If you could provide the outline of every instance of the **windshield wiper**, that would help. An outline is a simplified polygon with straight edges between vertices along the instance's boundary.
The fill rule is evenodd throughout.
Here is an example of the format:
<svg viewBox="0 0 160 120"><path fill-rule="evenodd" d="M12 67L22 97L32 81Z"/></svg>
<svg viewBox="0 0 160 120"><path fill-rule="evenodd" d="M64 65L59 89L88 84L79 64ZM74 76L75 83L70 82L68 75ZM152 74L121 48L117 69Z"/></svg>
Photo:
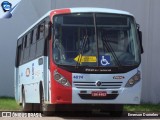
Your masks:
<svg viewBox="0 0 160 120"><path fill-rule="evenodd" d="M107 37L105 35L102 39L103 42L105 47L106 47L106 48L108 52L111 51L112 55L114 58L116 62L116 63L118 66L119 68L121 66L120 62L117 57L112 47L108 41L107 42Z"/></svg>
<svg viewBox="0 0 160 120"><path fill-rule="evenodd" d="M78 59L75 67L77 68L80 63L81 63L83 52L87 42L88 36L86 32L86 35L83 37L82 44L79 48L80 48L78 54ZM86 31L87 31L87 30L86 29Z"/></svg>

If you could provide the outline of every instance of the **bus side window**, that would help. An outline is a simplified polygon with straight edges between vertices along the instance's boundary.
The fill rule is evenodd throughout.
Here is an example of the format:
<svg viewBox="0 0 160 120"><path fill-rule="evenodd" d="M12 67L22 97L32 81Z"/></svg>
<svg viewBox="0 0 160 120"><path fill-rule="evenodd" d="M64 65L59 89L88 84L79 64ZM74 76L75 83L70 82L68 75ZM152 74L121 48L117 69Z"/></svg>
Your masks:
<svg viewBox="0 0 160 120"><path fill-rule="evenodd" d="M29 34L25 36L24 47L24 53L23 62L27 62L29 57L29 51L30 37L30 32Z"/></svg>
<svg viewBox="0 0 160 120"><path fill-rule="evenodd" d="M50 36L50 23L51 22L47 21L45 23L45 39L47 39L47 40L51 38L49 38Z"/></svg>
<svg viewBox="0 0 160 120"><path fill-rule="evenodd" d="M27 36L27 48L29 49L31 41L32 41L31 36L32 33L30 31ZM29 54L28 52L28 56L29 58Z"/></svg>
<svg viewBox="0 0 160 120"><path fill-rule="evenodd" d="M30 53L29 60L31 60L35 58L36 48L36 39L37 29L34 29L31 34L31 40L30 45L31 43L30 48Z"/></svg>
<svg viewBox="0 0 160 120"><path fill-rule="evenodd" d="M38 40L45 38L44 37L44 23L40 24L38 27L38 31L37 36L38 34L37 39Z"/></svg>
<svg viewBox="0 0 160 120"><path fill-rule="evenodd" d="M25 39L23 38L25 37L21 38L22 39L21 50L21 56L20 61L20 65L23 64L23 60L24 52L24 45Z"/></svg>
<svg viewBox="0 0 160 120"><path fill-rule="evenodd" d="M27 46L27 34L24 38L24 48L28 47Z"/></svg>
<svg viewBox="0 0 160 120"><path fill-rule="evenodd" d="M44 54L46 57L49 53L49 40L51 39L51 35L50 32L51 34L50 21L46 19L45 24L45 43Z"/></svg>
<svg viewBox="0 0 160 120"><path fill-rule="evenodd" d="M44 30L45 32L44 28L44 24L43 22L40 26L39 24L39 39L43 39L44 37Z"/></svg>
<svg viewBox="0 0 160 120"><path fill-rule="evenodd" d="M35 28L32 32L33 37L32 42L32 43L36 43L36 42L38 35L36 34L38 34L37 30L39 29Z"/></svg>
<svg viewBox="0 0 160 120"><path fill-rule="evenodd" d="M16 67L20 66L20 65L22 62L21 57L23 52L22 51L22 44L23 43L17 45L17 52L16 63ZM22 39L18 40L22 42Z"/></svg>
<svg viewBox="0 0 160 120"><path fill-rule="evenodd" d="M30 46L33 42L33 31L31 31L30 36Z"/></svg>
<svg viewBox="0 0 160 120"><path fill-rule="evenodd" d="M44 53L44 23L40 24L38 27L38 32L40 33L36 33L40 35L39 36L38 38L40 39L37 39L37 44L36 48L37 46L36 53L36 57L42 56Z"/></svg>
<svg viewBox="0 0 160 120"><path fill-rule="evenodd" d="M18 46L17 59L17 66L16 64L17 68L20 64L21 52L21 45Z"/></svg>

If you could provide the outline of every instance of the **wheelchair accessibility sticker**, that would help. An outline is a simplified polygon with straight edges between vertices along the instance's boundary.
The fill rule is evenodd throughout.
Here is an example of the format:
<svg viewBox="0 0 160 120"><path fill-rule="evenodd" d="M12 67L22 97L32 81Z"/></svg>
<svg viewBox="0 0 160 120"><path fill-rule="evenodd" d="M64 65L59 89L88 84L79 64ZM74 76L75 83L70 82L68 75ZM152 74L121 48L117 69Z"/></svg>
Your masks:
<svg viewBox="0 0 160 120"><path fill-rule="evenodd" d="M100 56L99 59L99 64L102 66L110 66L111 65L110 56L108 55L103 55L105 56Z"/></svg>

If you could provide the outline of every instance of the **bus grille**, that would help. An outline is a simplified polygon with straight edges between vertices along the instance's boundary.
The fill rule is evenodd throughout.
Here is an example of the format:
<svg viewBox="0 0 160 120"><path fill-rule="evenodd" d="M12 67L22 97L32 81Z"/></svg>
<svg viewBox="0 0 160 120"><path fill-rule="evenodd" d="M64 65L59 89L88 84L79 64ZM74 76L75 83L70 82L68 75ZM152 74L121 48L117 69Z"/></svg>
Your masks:
<svg viewBox="0 0 160 120"><path fill-rule="evenodd" d="M79 82L75 81L77 82L73 82L75 87L77 88L84 89L119 89L122 85L123 82L101 82L101 85L99 86L96 85L96 82Z"/></svg>

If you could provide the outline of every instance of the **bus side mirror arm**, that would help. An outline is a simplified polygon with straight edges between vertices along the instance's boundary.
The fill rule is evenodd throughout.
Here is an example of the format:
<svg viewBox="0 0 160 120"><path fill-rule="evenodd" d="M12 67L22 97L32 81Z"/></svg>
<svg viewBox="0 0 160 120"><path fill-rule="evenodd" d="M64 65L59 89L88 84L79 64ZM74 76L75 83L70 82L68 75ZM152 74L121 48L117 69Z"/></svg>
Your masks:
<svg viewBox="0 0 160 120"><path fill-rule="evenodd" d="M137 24L137 31L139 39L140 44L141 54L145 53L144 52L143 46L142 43L142 31L140 31L140 26L141 25Z"/></svg>

